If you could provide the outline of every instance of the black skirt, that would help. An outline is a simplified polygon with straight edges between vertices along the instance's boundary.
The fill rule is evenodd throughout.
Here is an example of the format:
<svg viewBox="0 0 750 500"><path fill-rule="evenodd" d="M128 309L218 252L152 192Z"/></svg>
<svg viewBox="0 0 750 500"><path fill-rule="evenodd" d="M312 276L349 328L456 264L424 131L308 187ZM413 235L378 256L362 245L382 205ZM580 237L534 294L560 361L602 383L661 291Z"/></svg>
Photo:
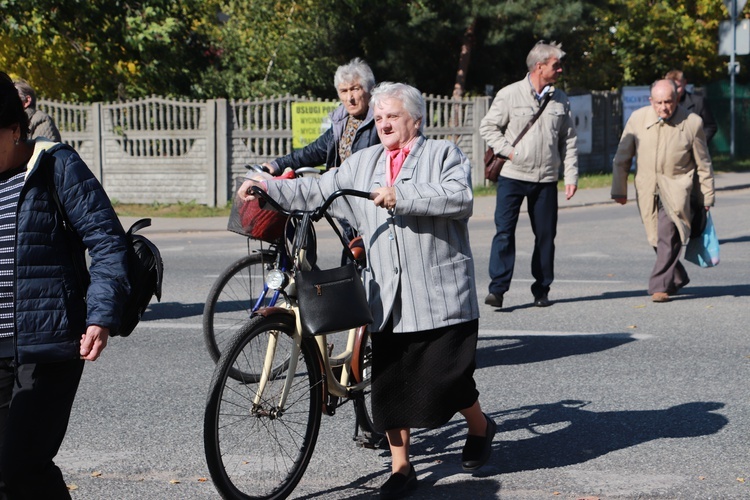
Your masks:
<svg viewBox="0 0 750 500"><path fill-rule="evenodd" d="M389 326L382 332L372 334L373 357L372 374L372 408L374 424L378 431L400 428L434 428L444 425L459 411L470 407L479 399L473 375L476 366L475 356L478 334L478 319L438 329L412 333L393 333Z"/></svg>

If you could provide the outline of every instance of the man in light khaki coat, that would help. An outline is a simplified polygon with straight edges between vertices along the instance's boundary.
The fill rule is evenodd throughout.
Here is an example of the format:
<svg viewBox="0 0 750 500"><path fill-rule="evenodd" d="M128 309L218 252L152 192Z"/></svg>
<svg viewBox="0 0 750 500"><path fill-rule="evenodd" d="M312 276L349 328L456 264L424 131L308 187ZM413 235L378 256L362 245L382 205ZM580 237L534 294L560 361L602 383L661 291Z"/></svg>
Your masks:
<svg viewBox="0 0 750 500"><path fill-rule="evenodd" d="M648 292L654 302L668 302L671 296L690 281L679 259L682 244L686 244L691 232L691 194L707 212L714 203L714 182L712 166L701 117L678 106L676 85L670 80L660 80L652 84L650 100L651 104L633 112L626 125L613 162L612 198L623 206L627 200L627 180L633 158L636 158L635 186L637 202L649 244L656 250L657 258L649 280Z"/></svg>

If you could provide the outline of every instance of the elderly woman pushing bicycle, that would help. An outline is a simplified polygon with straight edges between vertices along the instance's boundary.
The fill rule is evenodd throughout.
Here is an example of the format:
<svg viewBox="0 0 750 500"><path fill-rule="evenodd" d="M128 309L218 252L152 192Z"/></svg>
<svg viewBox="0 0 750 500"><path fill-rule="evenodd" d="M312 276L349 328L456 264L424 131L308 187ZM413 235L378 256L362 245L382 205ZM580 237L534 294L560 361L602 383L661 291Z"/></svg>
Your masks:
<svg viewBox="0 0 750 500"><path fill-rule="evenodd" d="M487 463L497 425L481 411L474 377L479 312L467 222L474 209L469 160L452 142L426 139L422 133L425 110L424 100L418 90L405 84L385 82L374 88L371 99L377 131L382 144L355 153L339 167L319 177L283 181L247 179L238 194L244 201L253 198L247 191L255 185L263 189L284 208L297 209L315 207L338 189L351 189L375 193L374 201L346 196L334 201L331 212L352 222L362 235L369 261L363 275L373 319L372 407L375 426L387 434L392 457L392 475L380 488L380 498L402 498L418 485L416 473L409 456L410 429L442 427L459 411L468 421L468 437L462 451L463 470L474 471Z"/></svg>

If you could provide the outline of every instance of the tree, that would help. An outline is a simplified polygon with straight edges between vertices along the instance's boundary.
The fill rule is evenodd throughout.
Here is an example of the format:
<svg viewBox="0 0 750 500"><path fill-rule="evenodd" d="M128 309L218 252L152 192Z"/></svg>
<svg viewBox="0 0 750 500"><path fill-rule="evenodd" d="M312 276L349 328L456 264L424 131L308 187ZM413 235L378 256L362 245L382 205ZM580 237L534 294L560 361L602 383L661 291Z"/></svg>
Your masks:
<svg viewBox="0 0 750 500"><path fill-rule="evenodd" d="M613 15L606 35L598 40L605 39L621 69L620 74L606 82L613 87L622 85L650 83L674 67L680 67L693 76L692 80L707 82L719 77L724 73L717 48L717 36L719 21L725 18L726 14L721 2L706 0L671 1L625 0L612 4Z"/></svg>
<svg viewBox="0 0 750 500"><path fill-rule="evenodd" d="M532 45L541 39L561 42L567 54L561 86L569 90L618 88L625 84L648 84L674 66L682 67L694 83L706 83L725 76L725 61L716 54L718 22L728 17L723 4L715 0L464 0L191 0L176 2L168 0L0 0L3 16L0 20L0 65L14 76L26 78L46 97L73 100L109 100L146 96L151 94L205 98L223 97L240 99L288 93L335 99L332 77L337 66L359 56L369 62L378 80L404 81L429 94L484 95L486 86L500 87L522 78L526 71L525 58Z"/></svg>
<svg viewBox="0 0 750 500"><path fill-rule="evenodd" d="M9 72L26 79L40 90L41 95L59 99L109 100L144 96L156 91L164 95L189 95L192 78L202 72L209 59L210 48L203 29L210 20L210 3L200 0L173 2L166 0L123 1L119 0L67 1L33 0L1 0L4 16L0 23L0 41L5 49L0 55L0 63Z"/></svg>
<svg viewBox="0 0 750 500"><path fill-rule="evenodd" d="M197 94L207 97L245 98L288 93L308 95L336 95L332 83L333 72L341 58L338 50L333 50L327 42L333 34L330 28L332 2L321 1L273 0L231 0L222 6L222 21L213 31L216 50L216 55L211 66L202 77Z"/></svg>

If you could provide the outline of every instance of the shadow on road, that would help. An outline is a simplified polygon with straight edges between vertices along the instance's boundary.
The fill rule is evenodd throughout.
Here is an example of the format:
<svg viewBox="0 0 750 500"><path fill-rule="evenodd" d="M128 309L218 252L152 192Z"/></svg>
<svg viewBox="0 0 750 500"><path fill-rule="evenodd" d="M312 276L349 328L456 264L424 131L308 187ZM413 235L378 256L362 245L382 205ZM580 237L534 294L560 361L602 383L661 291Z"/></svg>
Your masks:
<svg viewBox="0 0 750 500"><path fill-rule="evenodd" d="M642 290L633 290L609 292L605 292L599 295L593 295L580 297L564 298L557 299L551 294L550 299L552 302L552 308L554 304L571 303L600 300L607 300L637 297L648 297L645 289ZM535 308L530 296L528 303L515 306L504 307L501 309L495 309L494 312L501 313L509 313L518 310L533 308Z"/></svg>
<svg viewBox="0 0 750 500"><path fill-rule="evenodd" d="M698 437L716 433L728 423L728 418L713 412L724 407L724 403L712 402L691 402L660 410L645 410L598 412L586 410L587 402L566 400L551 404L527 406L498 414L498 432L496 440L503 441L503 433L523 431L525 438L503 443L498 459L503 472L511 472L560 467L582 463L605 454L657 439Z"/></svg>
<svg viewBox="0 0 750 500"><path fill-rule="evenodd" d="M689 286L682 290L679 295L675 296L675 300L683 299L709 297L719 297L726 296L743 297L750 296L750 284L745 284L741 285L709 286L697 286L695 287Z"/></svg>
<svg viewBox="0 0 750 500"><path fill-rule="evenodd" d="M729 422L726 417L714 412L724 407L724 402L689 402L664 409L594 412L584 408L591 402L575 400L562 400L555 403L526 406L509 410L487 413L497 422L497 431L493 447L493 455L487 467L487 474L507 473L568 466L582 463L613 452L658 439L690 438L715 434ZM429 457L427 463L454 462L458 465L466 431L463 419L456 419L435 435L422 430L412 433L416 439L412 450L416 457L449 447L456 450Z"/></svg>
<svg viewBox="0 0 750 500"><path fill-rule="evenodd" d="M165 302L159 303L151 303L141 319L146 320L175 319L197 316L202 316L203 313L204 303L193 303Z"/></svg>
<svg viewBox="0 0 750 500"><path fill-rule="evenodd" d="M412 455L419 479L419 488L412 494L412 498L497 498L503 483L496 477L500 474L562 467L583 463L604 455L654 440L698 437L716 433L728 423L728 418L714 412L724 407L724 402L689 402L664 409L596 412L585 409L589 402L577 400L562 400L555 403L526 406L498 412L487 412L498 424L493 446L493 455L485 467L462 480L460 464L460 452L465 440L466 428L463 419L456 418L436 432L423 429L413 430ZM379 484L388 478L388 470L378 470L366 475L347 485L322 491L308 498L342 498L339 494L346 492L349 499L370 498L377 493ZM383 458L389 461L389 452L381 451ZM449 482L437 484L443 478L451 478Z"/></svg>
<svg viewBox="0 0 750 500"><path fill-rule="evenodd" d="M595 335L572 335L510 336L481 337L476 354L478 368L492 366L513 365L540 362L567 357L599 352L618 347L637 340L628 334L616 333ZM492 345L484 347L489 341Z"/></svg>
<svg viewBox="0 0 750 500"><path fill-rule="evenodd" d="M739 285L711 286L691 286L689 285L672 298L675 300L682 300L705 297L731 296L740 297L750 296L750 284L743 284ZM598 295L594 295L556 299L551 296L552 304L551 308L556 304L573 303L641 297L645 300L650 299L645 288L641 290L635 290L607 292ZM521 310L535 307L530 300L529 303L520 305L507 307L493 310L496 313L510 313L517 310Z"/></svg>
<svg viewBox="0 0 750 500"><path fill-rule="evenodd" d="M750 242L750 235L746 236L742 236L734 238L724 239L719 239L720 246L721 245L722 245L730 243L741 243Z"/></svg>

